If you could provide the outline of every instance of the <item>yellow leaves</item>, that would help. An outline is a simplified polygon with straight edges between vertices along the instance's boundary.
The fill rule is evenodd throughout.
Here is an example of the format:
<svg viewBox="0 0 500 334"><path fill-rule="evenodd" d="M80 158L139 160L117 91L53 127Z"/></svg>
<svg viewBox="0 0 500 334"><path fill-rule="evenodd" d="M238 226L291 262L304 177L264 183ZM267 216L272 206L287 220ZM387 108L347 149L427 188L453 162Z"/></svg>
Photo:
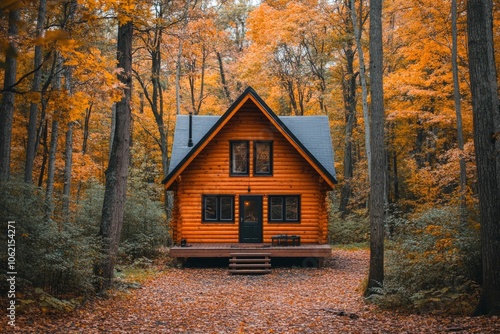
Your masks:
<svg viewBox="0 0 500 334"><path fill-rule="evenodd" d="M40 45L46 47L54 48L63 53L67 53L77 49L77 48L81 46L81 42L74 39L70 36L69 32L61 29L55 29L53 30L47 30L44 36L35 39L34 42L35 45Z"/></svg>
<svg viewBox="0 0 500 334"><path fill-rule="evenodd" d="M74 39L63 39L65 40L60 40L58 46L59 44L59 49L61 53L67 53L72 51L76 49L81 46L81 43L78 41Z"/></svg>
<svg viewBox="0 0 500 334"><path fill-rule="evenodd" d="M47 41L54 41L65 40L69 39L69 33L66 31L59 29L55 30L50 30L46 31L45 36L43 39ZM37 40L39 41L43 40L41 39Z"/></svg>
<svg viewBox="0 0 500 334"><path fill-rule="evenodd" d="M425 232L433 236L439 236L442 232L442 226L434 225L429 225L425 228Z"/></svg>

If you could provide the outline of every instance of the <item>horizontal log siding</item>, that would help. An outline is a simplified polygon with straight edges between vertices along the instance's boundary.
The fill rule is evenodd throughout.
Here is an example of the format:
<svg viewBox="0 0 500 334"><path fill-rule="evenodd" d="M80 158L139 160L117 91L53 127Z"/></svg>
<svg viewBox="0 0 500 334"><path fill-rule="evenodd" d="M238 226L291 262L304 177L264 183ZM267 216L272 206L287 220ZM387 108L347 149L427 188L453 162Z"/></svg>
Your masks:
<svg viewBox="0 0 500 334"><path fill-rule="evenodd" d="M285 138L281 135L260 111L244 105L182 173L177 180L176 207L173 223L174 241L180 242L181 237L192 243L237 243L239 239L238 223L239 219L239 195L263 195L263 242L271 242L271 236L278 234L300 235L302 243L326 243L327 225L325 206L326 188L319 175ZM235 195L235 223L202 223L202 194L222 194ZM268 195L286 195L301 195L301 223L268 223ZM229 144L230 140L248 140L250 144L250 176L229 176ZM253 144L254 140L273 140L273 176L253 176Z"/></svg>

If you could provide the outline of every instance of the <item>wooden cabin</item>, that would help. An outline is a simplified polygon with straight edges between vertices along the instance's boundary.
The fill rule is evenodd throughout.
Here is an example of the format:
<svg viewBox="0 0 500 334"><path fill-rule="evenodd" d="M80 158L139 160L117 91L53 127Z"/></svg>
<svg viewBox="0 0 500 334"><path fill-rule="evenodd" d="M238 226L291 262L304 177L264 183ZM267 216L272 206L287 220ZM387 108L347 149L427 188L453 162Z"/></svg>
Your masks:
<svg viewBox="0 0 500 334"><path fill-rule="evenodd" d="M166 189L174 192L173 216L171 222L171 236L176 246L171 249L171 255L178 258L197 257L227 257L238 248L253 252L262 249L274 256L325 258L332 252L327 242L328 231L327 193L332 190L336 180L328 116L277 116L252 88L247 88L243 93L222 116L190 115L177 115L169 173L163 182Z"/></svg>

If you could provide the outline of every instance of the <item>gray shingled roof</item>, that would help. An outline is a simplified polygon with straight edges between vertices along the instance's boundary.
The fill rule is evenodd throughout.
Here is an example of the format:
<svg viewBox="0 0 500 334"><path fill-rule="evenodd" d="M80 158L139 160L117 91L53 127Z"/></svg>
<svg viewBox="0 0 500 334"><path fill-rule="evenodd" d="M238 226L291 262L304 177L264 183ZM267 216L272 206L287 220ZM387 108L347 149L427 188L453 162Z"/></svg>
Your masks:
<svg viewBox="0 0 500 334"><path fill-rule="evenodd" d="M334 155L333 151L329 125L329 121L327 116L279 116L278 118L296 138L331 176L336 180L336 174L334 166ZM176 168L196 145L212 128L220 118L222 116L203 116L197 115L193 116L193 146L188 148L189 115L178 115L175 129L173 146L169 170L169 174Z"/></svg>
<svg viewBox="0 0 500 334"><path fill-rule="evenodd" d="M336 174L334 166L334 155L330 133L329 120L327 116L278 116L278 117L290 131L317 160L323 167L327 171L336 179Z"/></svg>
<svg viewBox="0 0 500 334"><path fill-rule="evenodd" d="M197 115L193 116L192 129L193 143L193 147L188 147L189 129L189 116L185 115L177 115L176 126L174 134L174 142L173 142L171 158L168 173L170 174L182 161L196 145L210 130L220 118L220 116L203 116Z"/></svg>

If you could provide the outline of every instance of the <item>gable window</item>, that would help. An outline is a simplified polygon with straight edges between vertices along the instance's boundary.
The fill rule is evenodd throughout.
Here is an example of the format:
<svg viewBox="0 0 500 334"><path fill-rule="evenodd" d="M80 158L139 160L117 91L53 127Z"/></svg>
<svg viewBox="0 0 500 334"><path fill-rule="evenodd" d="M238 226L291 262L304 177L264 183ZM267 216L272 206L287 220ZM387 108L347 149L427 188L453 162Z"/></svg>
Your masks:
<svg viewBox="0 0 500 334"><path fill-rule="evenodd" d="M269 222L300 222L300 195L273 195L269 197Z"/></svg>
<svg viewBox="0 0 500 334"><path fill-rule="evenodd" d="M254 175L272 175L273 172L272 167L272 154L273 154L272 150L273 146L272 145L272 141L255 141L254 144Z"/></svg>
<svg viewBox="0 0 500 334"><path fill-rule="evenodd" d="M234 222L234 196L228 195L202 195L203 222Z"/></svg>
<svg viewBox="0 0 500 334"><path fill-rule="evenodd" d="M240 176L249 176L249 141L230 141L230 171L231 175Z"/></svg>

